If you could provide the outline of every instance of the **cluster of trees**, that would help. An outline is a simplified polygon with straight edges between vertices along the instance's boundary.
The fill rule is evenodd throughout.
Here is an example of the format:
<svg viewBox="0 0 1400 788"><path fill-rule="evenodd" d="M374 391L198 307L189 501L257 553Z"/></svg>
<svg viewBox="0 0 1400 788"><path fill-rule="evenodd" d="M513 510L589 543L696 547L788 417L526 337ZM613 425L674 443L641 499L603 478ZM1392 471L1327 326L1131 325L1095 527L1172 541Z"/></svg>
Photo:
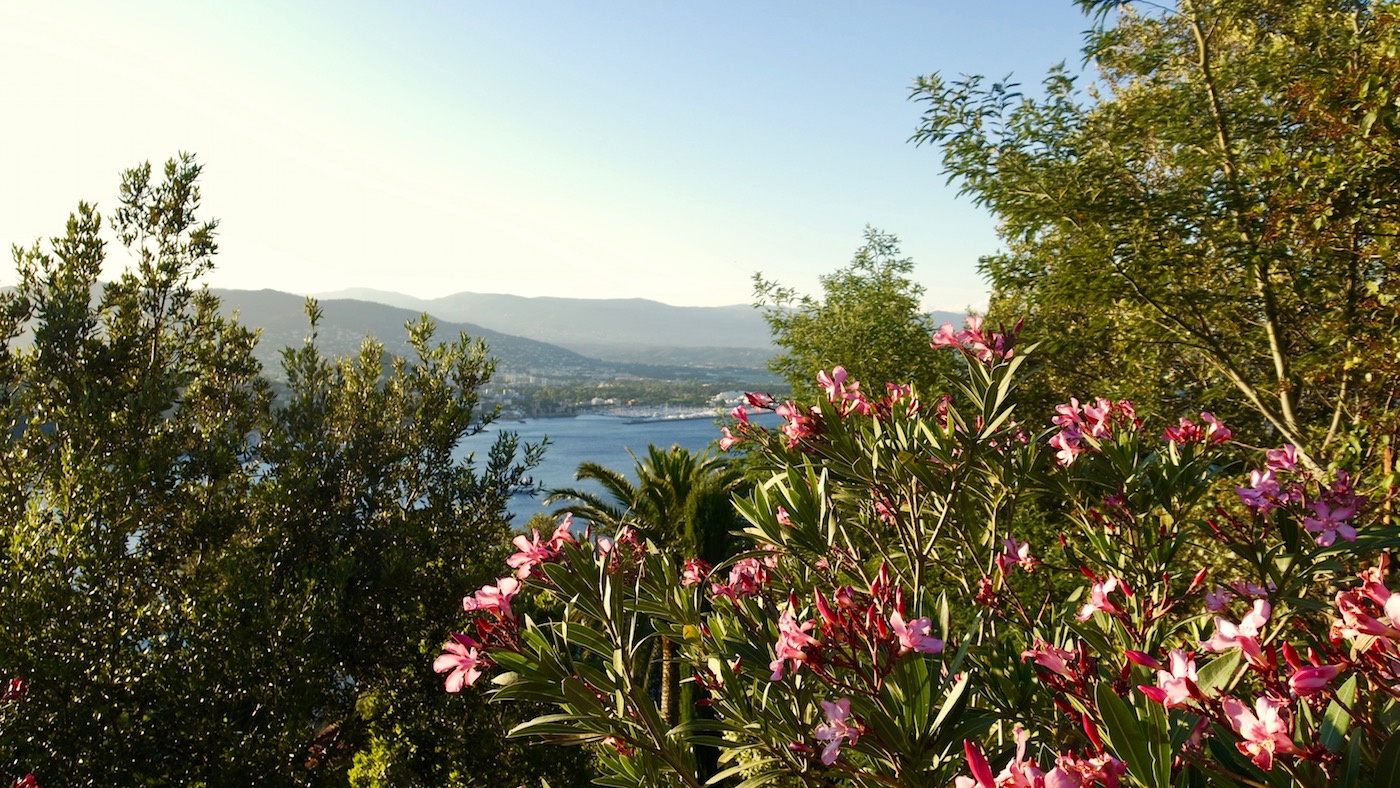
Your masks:
<svg viewBox="0 0 1400 788"><path fill-rule="evenodd" d="M1392 521L1400 352L1397 275L1400 3L1353 0L1182 0L1170 4L1079 0L1093 21L1084 52L1095 79L1087 85L1056 68L1033 99L1008 83L926 76L913 89L925 110L913 141L941 146L945 174L997 218L1005 249L981 261L993 289L989 321L935 338L974 361L963 374L927 351L931 330L894 237L871 229L851 266L823 278L820 298L756 277L755 296L785 354L773 363L803 404L766 403L786 419L779 433L735 427L761 456L748 458L753 491L735 502L747 519L747 551L712 569L666 542L565 545L541 553L527 589L568 600L553 620L495 621L521 642L482 641L472 664L507 670L499 697L552 703L557 711L526 726L544 739L600 745L613 784L705 785L714 774L697 756L706 745L722 750L720 782L863 785L1216 785L1371 784L1398 774L1394 581L1389 554L1400 541ZM719 717L678 722L651 695L635 647L673 639ZM1024 355L991 328L1024 320L1036 351ZM959 648L935 659L934 634ZM886 381L915 384L912 390L877 388ZM1035 432L1053 412L1056 429Z"/></svg>
<svg viewBox="0 0 1400 788"><path fill-rule="evenodd" d="M0 704L0 771L51 785L191 784L414 785L583 784L600 764L613 784L725 783L934 784L971 770L971 785L1003 784L985 760L1030 772L1011 726L1050 719L1080 757L1122 755L1124 781L1205 778L1215 757L1240 784L1288 784L1278 770L1224 751L1173 759L1198 719L1226 743L1244 689L1299 703L1283 665L1215 661L1197 706L1164 714L1082 658L1073 671L1058 671L1076 641L1115 671L1128 659L1166 666L1168 647L1210 635L1178 606L1168 629L1136 604L1202 595L1181 569L1227 571L1202 513L1219 504L1243 538L1226 545L1275 609L1271 633L1296 620L1298 643L1341 660L1320 635L1326 604L1363 568L1385 588L1400 378L1395 239L1400 231L1400 6L1387 0L1182 0L1173 4L1078 0L1094 21L1084 53L1097 70L1090 86L1057 69L1034 100L1007 83L923 77L913 91L925 110L914 141L940 145L945 173L997 217L1005 249L981 262L994 290L987 329L939 335L972 360L931 352L920 290L893 236L871 229L851 265L823 278L820 299L756 277L755 294L784 353L773 365L807 407L757 400L786 417L780 433L738 431L759 451L739 466L678 450L650 449L629 477L591 464L580 470L607 494L558 493L608 546L533 542L537 572L515 615L476 616L498 648L492 659L459 643L462 661L505 669L497 705L444 696L428 667L468 588L500 589L512 529L504 508L541 451L504 437L479 464L455 459L458 442L485 422L476 396L493 369L479 342L434 343L429 322L408 326L414 357L390 359L371 341L354 358L326 358L315 346L315 304L308 306L310 341L283 354L286 395L274 398L251 352L256 340L196 285L217 251L215 224L199 221L198 167L189 157L127 172L111 226L136 263L114 283L98 283L106 255L97 210L82 204L61 238L15 251L21 285L0 297L0 530L0 670L26 684ZM1381 774L1400 752L1346 731L1390 729L1396 714L1358 660L1350 689L1327 683L1295 712L1326 750L1285 764L1296 779ZM1249 510L1231 496L1231 454L1292 444L1301 497ZM1016 431L1074 396L1110 402L1060 410L1056 448L1078 466L1056 471L1043 434ZM504 733L535 716L523 730L568 743L604 744L597 764L574 748L527 756ZM1036 353L1007 355L990 328L1025 318ZM1219 443L1176 419L1207 410L1231 424L1231 443ZM1354 556L1330 545L1355 516L1369 532ZM1255 504L1284 494L1261 475L1249 482ZM831 601L843 594L875 611L860 621ZM932 671L935 635L962 648ZM1029 581L1027 542L1050 567ZM1343 511L1365 491L1375 503L1364 515ZM1024 649L1059 679L1014 658ZM735 498L750 532L736 540ZM1181 439L1150 445L1170 425Z"/></svg>
<svg viewBox="0 0 1400 788"><path fill-rule="evenodd" d="M15 779L32 772L42 785L496 785L501 773L567 775L584 761L567 753L549 763L503 741L514 711L463 707L441 700L426 666L435 645L432 622L448 625L463 586L482 581L510 529L504 501L525 479L541 450L503 436L479 463L454 459L458 441L485 423L475 395L493 369L480 342L436 343L427 320L407 327L415 357L386 359L381 346L368 340L355 358L326 358L315 346L316 308L308 306L310 340L282 354L287 393L277 407L252 352L257 335L220 315L214 298L195 284L217 252L215 223L200 220L199 166L186 155L154 174L148 164L125 173L111 228L135 263L114 282L99 283L106 254L99 212L84 203L53 242L16 250L20 286L0 296L0 426L0 672L24 682L22 695L0 704L0 771Z"/></svg>

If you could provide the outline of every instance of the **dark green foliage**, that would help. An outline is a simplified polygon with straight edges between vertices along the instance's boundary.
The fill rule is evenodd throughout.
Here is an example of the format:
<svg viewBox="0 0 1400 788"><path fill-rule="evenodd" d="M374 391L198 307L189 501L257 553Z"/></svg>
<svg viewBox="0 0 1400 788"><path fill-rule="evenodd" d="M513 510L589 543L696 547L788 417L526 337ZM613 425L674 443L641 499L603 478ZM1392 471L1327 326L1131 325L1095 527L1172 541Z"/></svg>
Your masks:
<svg viewBox="0 0 1400 788"><path fill-rule="evenodd" d="M505 770L526 765L517 750L498 748L508 722L497 713L448 703L431 668L440 633L449 627L462 590L494 578L509 528L503 504L539 456L540 447L521 447L507 434L479 464L455 459L457 443L483 424L475 393L493 371L481 342L435 343L427 320L408 326L411 358L387 358L379 344L367 341L356 359L325 358L314 345L316 308L310 305L313 341L283 354L289 391L277 407L253 353L256 335L219 314L217 300L195 282L213 263L216 224L198 220L200 166L184 155L154 178L148 165L126 172L112 228L135 260L133 268L105 287L98 282L105 256L100 216L84 203L50 246L15 250L21 286L0 300L0 419L7 429L0 472L0 672L29 681L26 697L0 707L0 772L35 773L43 785L345 785L351 776L364 785L492 785L515 780ZM468 757L472 741L497 742L493 757ZM33 333L28 350L14 343L25 327Z"/></svg>
<svg viewBox="0 0 1400 788"><path fill-rule="evenodd" d="M941 145L946 175L996 216L1007 251L982 260L994 287L992 317L1026 317L1042 347L1044 390L1135 399L1145 415L1162 419L1190 411L1215 410L1250 444L1292 442L1316 458L1387 470L1397 423L1388 400L1397 375L1394 321L1397 168L1396 49L1400 34L1393 2L1217 0L1166 4L1080 0L1096 21L1084 48L1098 80L1085 93L1063 69L1050 72L1040 100L1024 99L1013 84L925 77L914 88L926 111L914 140Z"/></svg>
<svg viewBox="0 0 1400 788"><path fill-rule="evenodd" d="M924 289L909 278L914 266L912 259L901 257L897 237L869 227L865 230L865 242L848 267L821 277L822 299L802 294L755 275L755 297L783 354L770 362L770 369L788 382L797 398L805 398L814 393L816 372L841 366L873 396L883 395L885 383L915 383L932 389L953 367L946 354L929 354L929 337L936 328L919 303Z"/></svg>

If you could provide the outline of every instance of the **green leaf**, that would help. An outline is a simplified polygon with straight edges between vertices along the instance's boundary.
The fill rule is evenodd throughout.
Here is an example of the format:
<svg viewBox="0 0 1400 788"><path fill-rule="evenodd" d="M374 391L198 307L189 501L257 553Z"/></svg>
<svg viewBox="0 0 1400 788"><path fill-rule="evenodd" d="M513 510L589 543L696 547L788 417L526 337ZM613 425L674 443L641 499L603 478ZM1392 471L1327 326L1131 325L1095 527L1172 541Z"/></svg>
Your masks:
<svg viewBox="0 0 1400 788"><path fill-rule="evenodd" d="M1392 734L1382 748L1376 762L1374 788L1400 788L1400 737Z"/></svg>
<svg viewBox="0 0 1400 788"><path fill-rule="evenodd" d="M1355 674L1337 690L1337 700L1330 703L1325 712L1319 735L1319 740L1329 751L1338 752L1351 720L1350 715L1343 706L1349 707L1354 706L1357 686L1357 676Z"/></svg>
<svg viewBox="0 0 1400 788"><path fill-rule="evenodd" d="M1157 788L1152 759L1149 753L1148 740L1134 712L1112 689L1108 682L1098 684L1095 690L1095 701L1103 720L1110 744L1120 759L1125 761L1132 776L1142 784L1151 788Z"/></svg>
<svg viewBox="0 0 1400 788"><path fill-rule="evenodd" d="M1236 670L1241 660L1241 651L1237 649L1221 655L1198 669L1197 674L1198 678L1196 683L1202 693L1208 695L1217 694L1227 689Z"/></svg>

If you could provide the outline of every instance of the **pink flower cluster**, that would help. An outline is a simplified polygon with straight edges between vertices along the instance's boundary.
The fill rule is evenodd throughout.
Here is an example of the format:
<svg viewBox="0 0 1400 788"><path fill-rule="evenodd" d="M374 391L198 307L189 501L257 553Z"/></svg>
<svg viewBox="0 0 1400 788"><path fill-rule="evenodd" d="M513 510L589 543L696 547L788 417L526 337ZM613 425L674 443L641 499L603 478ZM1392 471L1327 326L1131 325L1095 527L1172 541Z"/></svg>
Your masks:
<svg viewBox="0 0 1400 788"><path fill-rule="evenodd" d="M1046 774L1035 761L1027 759L1026 752L1029 734L1018 724L1013 733L1017 743L1015 756L999 774L993 775L990 765L978 746L970 740L964 740L964 751L972 777L960 776L955 779L956 788L1077 788L1099 784L1113 788L1122 784L1120 779L1126 772L1126 765L1103 750L1091 758L1080 758L1073 751L1056 757L1056 765Z"/></svg>
<svg viewBox="0 0 1400 788"><path fill-rule="evenodd" d="M1114 426L1135 430L1141 428L1133 403L1127 400L1115 401L1099 398L1092 404L1081 405L1075 397L1070 402L1056 407L1057 415L1051 419L1060 429L1048 442L1057 452L1057 460L1062 467L1072 464L1079 455L1092 448L1092 440L1104 440L1112 438Z"/></svg>
<svg viewBox="0 0 1400 788"><path fill-rule="evenodd" d="M874 405L860 390L860 382L854 381L847 385L848 372L841 366L836 366L829 374L825 371L818 371L817 381L824 388L829 402L837 405L843 416L852 413L868 416L874 412Z"/></svg>
<svg viewBox="0 0 1400 788"><path fill-rule="evenodd" d="M514 572L465 596L462 604L465 612L476 614L472 620L473 635L453 632L443 647L444 653L437 657L433 665L435 672L447 674L445 681L447 691L454 693L474 684L492 664L489 654L494 650L514 650L518 647L519 623L512 610L512 600L524 589L523 581L542 576L537 567L560 557L565 545L580 542L573 534L572 514L566 514L549 540L542 540L537 530L529 536L517 535L512 542L518 551L508 557L506 563ZM633 529L623 527L615 541L600 537L596 543L597 553L608 556L613 572L618 566L636 562L636 550L641 549ZM618 545L631 546L633 550L617 550Z"/></svg>
<svg viewBox="0 0 1400 788"><path fill-rule="evenodd" d="M784 671L784 660L790 661L794 670L801 664L809 665L820 676L829 677L838 672L857 675L873 687L878 687L898 659L910 653L937 654L942 652L945 643L932 635L932 620L926 616L907 620L908 613L903 590L892 585L887 568L883 564L867 595L849 586L838 587L829 597L819 589L814 592L814 605L819 618L798 626L795 620L788 620L797 603L796 599L789 599L789 611L780 622L780 635L773 664L773 680L780 680ZM820 640L805 634L819 623L821 634Z"/></svg>
<svg viewBox="0 0 1400 788"><path fill-rule="evenodd" d="M1361 586L1337 594L1336 601L1338 615L1331 627L1332 642L1350 641L1352 659L1365 669L1373 673L1379 681L1390 686L1400 685L1400 593L1392 592L1383 582L1389 560L1389 555L1381 554L1378 563L1360 572Z"/></svg>
<svg viewBox="0 0 1400 788"><path fill-rule="evenodd" d="M1024 321L1018 322L1014 328L1008 333L1003 326L1001 331L988 333L983 330L984 320L981 316L971 316L966 319L966 328L956 331L951 323L945 323L931 338L930 346L935 349L955 349L984 364L991 364L996 361L1014 358L1016 340Z"/></svg>
<svg viewBox="0 0 1400 788"><path fill-rule="evenodd" d="M1350 521L1369 503L1366 497L1356 493L1349 475L1344 471L1338 471L1335 479L1329 484L1316 483L1317 493L1311 493L1314 480L1299 469L1295 447L1289 445L1266 453L1265 468L1251 470L1249 486L1236 486L1236 491L1245 505L1263 514L1280 508L1300 518L1305 529L1315 535L1316 544L1324 547L1333 545L1338 537L1346 541L1356 541L1357 531Z"/></svg>
<svg viewBox="0 0 1400 788"><path fill-rule="evenodd" d="M542 542L538 530L532 531L532 539L522 534L515 537L512 544L519 550L507 559L507 565L516 571L516 575L520 580L530 577L534 567L557 557L564 544L577 543L571 531L573 530L572 513L565 515L553 534L547 541Z"/></svg>
<svg viewBox="0 0 1400 788"><path fill-rule="evenodd" d="M822 708L827 717L827 721L817 726L813 733L817 740L827 742L819 759L828 766L838 760L840 747L844 744L856 744L862 731L858 722L852 725L849 697L835 702L821 701Z"/></svg>
<svg viewBox="0 0 1400 788"><path fill-rule="evenodd" d="M1162 439L1178 445L1183 445L1199 443L1218 444L1228 442L1232 437L1232 431L1209 412L1201 412L1200 417L1205 426L1204 427L1189 419L1182 417L1176 426L1166 428Z"/></svg>

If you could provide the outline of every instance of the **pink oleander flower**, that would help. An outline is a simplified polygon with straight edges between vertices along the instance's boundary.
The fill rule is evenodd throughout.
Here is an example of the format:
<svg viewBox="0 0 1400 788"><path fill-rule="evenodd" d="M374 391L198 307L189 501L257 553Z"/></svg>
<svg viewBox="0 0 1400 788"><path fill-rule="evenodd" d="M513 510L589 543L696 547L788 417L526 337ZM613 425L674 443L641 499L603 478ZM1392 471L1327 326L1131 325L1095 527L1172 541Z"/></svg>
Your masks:
<svg viewBox="0 0 1400 788"><path fill-rule="evenodd" d="M730 416L742 424L748 424L749 420L747 411L743 404L735 406L730 412Z"/></svg>
<svg viewBox="0 0 1400 788"><path fill-rule="evenodd" d="M1029 736L1028 732L1020 725L1015 725L1014 734L1017 744L1015 757L1004 768L996 779L996 784L999 788L1003 786L1010 788L1041 788L1044 784L1044 773L1035 762L1026 760L1026 747Z"/></svg>
<svg viewBox="0 0 1400 788"><path fill-rule="evenodd" d="M784 434L786 447L790 449L796 448L801 441L817 434L817 421L790 400L774 409L776 413L787 422L779 430Z"/></svg>
<svg viewBox="0 0 1400 788"><path fill-rule="evenodd" d="M1184 704L1192 695L1192 687L1197 680L1196 667L1191 655L1180 649L1173 649L1169 655L1171 670L1158 670L1156 687L1139 686L1139 690L1149 698L1169 708Z"/></svg>
<svg viewBox="0 0 1400 788"><path fill-rule="evenodd" d="M1271 770L1275 754L1292 754L1296 749L1290 735L1290 727L1280 715L1281 705L1266 697L1258 698L1253 714L1242 702L1226 696L1221 703L1223 711L1242 740L1237 746L1241 753L1248 755L1259 768L1266 771Z"/></svg>
<svg viewBox="0 0 1400 788"><path fill-rule="evenodd" d="M506 577L498 580L496 586L486 585L472 595L464 598L463 607L466 612L479 611L493 613L504 619L511 617L510 601L519 590L521 585L515 577Z"/></svg>
<svg viewBox="0 0 1400 788"><path fill-rule="evenodd" d="M907 653L911 651L928 654L938 654L944 649L944 642L940 639L934 638L929 634L932 624L931 618L921 617L906 624L900 613L896 611L890 616L889 620L892 632L898 638L901 647L900 654Z"/></svg>
<svg viewBox="0 0 1400 788"><path fill-rule="evenodd" d="M846 698L833 703L825 700L821 701L822 708L827 717L827 722L819 724L813 733L818 740L827 742L820 757L821 761L828 766L834 763L839 756L840 747L845 743L854 744L859 740L860 726L850 724L850 699Z"/></svg>
<svg viewBox="0 0 1400 788"><path fill-rule="evenodd" d="M829 375L825 370L817 372L817 381L824 389L829 400L836 401L845 398L845 384L848 374L844 367L836 366Z"/></svg>
<svg viewBox="0 0 1400 788"><path fill-rule="evenodd" d="M794 527L788 511L783 506L779 505L776 511L776 521L781 525L788 527Z"/></svg>
<svg viewBox="0 0 1400 788"><path fill-rule="evenodd" d="M1377 639L1364 643L1363 651L1387 647L1393 639L1400 639L1400 594L1392 593L1384 584L1385 571L1390 558L1383 553L1377 564L1358 573L1363 582L1361 586L1347 591L1339 592L1335 600L1340 618L1334 621L1332 627L1333 640L1345 639L1355 641L1366 635Z"/></svg>
<svg viewBox="0 0 1400 788"><path fill-rule="evenodd" d="M1280 484L1274 477L1274 472L1268 469L1261 471L1256 469L1250 472L1250 483L1248 487L1236 487L1236 491L1245 505L1258 510L1262 513L1266 513L1277 506L1279 500L1283 493Z"/></svg>
<svg viewBox="0 0 1400 788"><path fill-rule="evenodd" d="M457 693L465 686L472 686L482 673L479 667L483 655L479 653L475 642L463 635L456 633L451 633L449 641L442 646L445 652L434 661L434 671L440 673L448 673L445 682L446 692Z"/></svg>
<svg viewBox="0 0 1400 788"><path fill-rule="evenodd" d="M1020 542L1012 537L1003 541L1003 551L996 559L996 563L999 569L1006 575L1012 566L1018 566L1028 573L1033 572L1040 562L1030 551L1030 546L1028 542Z"/></svg>
<svg viewBox="0 0 1400 788"><path fill-rule="evenodd" d="M1062 466L1069 466L1074 462L1078 455L1082 454L1087 448L1082 441L1082 434L1077 426L1069 426L1063 428L1049 440L1049 445L1057 450L1056 454L1057 462Z"/></svg>
<svg viewBox="0 0 1400 788"><path fill-rule="evenodd" d="M1212 612L1219 612L1223 611L1234 596L1230 591L1222 587L1217 587L1212 590L1207 592L1204 597L1206 609Z"/></svg>
<svg viewBox="0 0 1400 788"><path fill-rule="evenodd" d="M572 513L570 512L565 514L559 525L557 526L548 543L550 548L556 552L560 550L564 544L576 544L577 541L573 534L573 524Z"/></svg>
<svg viewBox="0 0 1400 788"><path fill-rule="evenodd" d="M1096 582L1091 586L1090 601L1084 605L1077 617L1081 621L1088 620L1096 612L1104 612L1111 615L1118 615L1124 612L1109 599L1109 595L1118 588L1120 582L1117 577L1110 577L1105 580Z"/></svg>
<svg viewBox="0 0 1400 788"><path fill-rule="evenodd" d="M521 579L528 578L537 564L545 562L554 557L555 551L551 547L549 542L541 542L540 535L537 530L532 530L533 538L528 538L522 534L515 537L512 543L519 551L507 558L506 562L509 567L516 570L516 576Z"/></svg>
<svg viewBox="0 0 1400 788"><path fill-rule="evenodd" d="M1325 690L1333 679L1341 672L1342 667L1338 665L1320 665L1316 666L1305 666L1297 669L1289 679L1289 687L1300 696L1309 696Z"/></svg>
<svg viewBox="0 0 1400 788"><path fill-rule="evenodd" d="M604 738L601 743L610 746L624 757L632 757L635 753L635 749L623 739L616 736L610 736Z"/></svg>
<svg viewBox="0 0 1400 788"><path fill-rule="evenodd" d="M955 778L955 788L997 788L998 783L985 757L976 743L965 739L964 744L965 756L972 774L972 779L961 775Z"/></svg>
<svg viewBox="0 0 1400 788"><path fill-rule="evenodd" d="M1106 753L1086 759L1080 759L1071 752L1057 757L1055 768L1045 775L1044 788L1079 788L1100 784L1114 788L1120 785L1122 776L1126 774L1127 768L1125 763Z"/></svg>
<svg viewBox="0 0 1400 788"><path fill-rule="evenodd" d="M1201 643L1201 647L1216 652L1222 652L1239 647L1248 661L1253 665L1262 666L1265 662L1258 638L1271 612L1271 605L1265 600L1259 599L1254 602L1253 609L1237 625L1221 617L1215 617L1216 632L1212 639Z"/></svg>
<svg viewBox="0 0 1400 788"><path fill-rule="evenodd" d="M777 681L783 678L786 661L790 661L794 673L807 658L804 648L820 644L808 634L815 626L815 621L808 621L799 625L789 610L784 612L779 621L779 637L775 647L775 658L770 664L771 673L770 680Z"/></svg>
<svg viewBox="0 0 1400 788"><path fill-rule="evenodd" d="M1295 470L1297 466L1297 451L1295 445L1287 444L1280 448L1266 451L1266 468L1271 471L1282 472L1289 472Z"/></svg>
<svg viewBox="0 0 1400 788"><path fill-rule="evenodd" d="M1275 584L1271 581L1262 585L1242 579L1238 579L1228 582L1229 587L1240 597L1252 599L1265 599L1277 590Z"/></svg>
<svg viewBox="0 0 1400 788"><path fill-rule="evenodd" d="M1356 529L1345 521L1355 516L1355 509L1348 506L1332 506L1324 501L1318 501L1313 504L1314 516L1304 518L1304 526L1309 532L1317 534L1316 543L1320 546L1331 546L1338 535L1347 541L1356 541Z"/></svg>
<svg viewBox="0 0 1400 788"><path fill-rule="evenodd" d="M704 582L709 575L711 570L710 565L701 559L695 558L689 558L684 564L682 576L682 586L688 586L697 585Z"/></svg>
<svg viewBox="0 0 1400 788"><path fill-rule="evenodd" d="M1114 411L1113 403L1108 399L1099 397L1093 406L1086 404L1083 408L1084 419L1090 436L1097 439L1106 439L1112 436L1111 421Z"/></svg>
<svg viewBox="0 0 1400 788"><path fill-rule="evenodd" d="M1067 679L1075 679L1077 675L1070 667L1076 656L1074 652L1057 647L1043 640L1037 639L1033 648L1023 651L1022 660L1033 659L1036 664Z"/></svg>
<svg viewBox="0 0 1400 788"><path fill-rule="evenodd" d="M1211 443L1218 444L1229 441L1232 437L1232 431L1209 412L1203 412L1200 414L1202 419L1208 426L1205 432L1205 439Z"/></svg>
<svg viewBox="0 0 1400 788"><path fill-rule="evenodd" d="M1185 445L1200 442L1204 437L1204 433L1200 426L1188 418L1180 417L1178 425L1166 428L1162 439L1178 445Z"/></svg>
<svg viewBox="0 0 1400 788"><path fill-rule="evenodd" d="M721 428L722 436L719 442L720 451L727 451L739 443L743 442L743 438L733 435L728 426Z"/></svg>
<svg viewBox="0 0 1400 788"><path fill-rule="evenodd" d="M753 392L745 392L745 398L749 405L755 409L764 410L771 409L775 400L771 395Z"/></svg>
<svg viewBox="0 0 1400 788"><path fill-rule="evenodd" d="M728 586L735 597L750 596L756 593L768 583L768 572L762 561L755 558L746 558L738 561L731 567L729 575Z"/></svg>

